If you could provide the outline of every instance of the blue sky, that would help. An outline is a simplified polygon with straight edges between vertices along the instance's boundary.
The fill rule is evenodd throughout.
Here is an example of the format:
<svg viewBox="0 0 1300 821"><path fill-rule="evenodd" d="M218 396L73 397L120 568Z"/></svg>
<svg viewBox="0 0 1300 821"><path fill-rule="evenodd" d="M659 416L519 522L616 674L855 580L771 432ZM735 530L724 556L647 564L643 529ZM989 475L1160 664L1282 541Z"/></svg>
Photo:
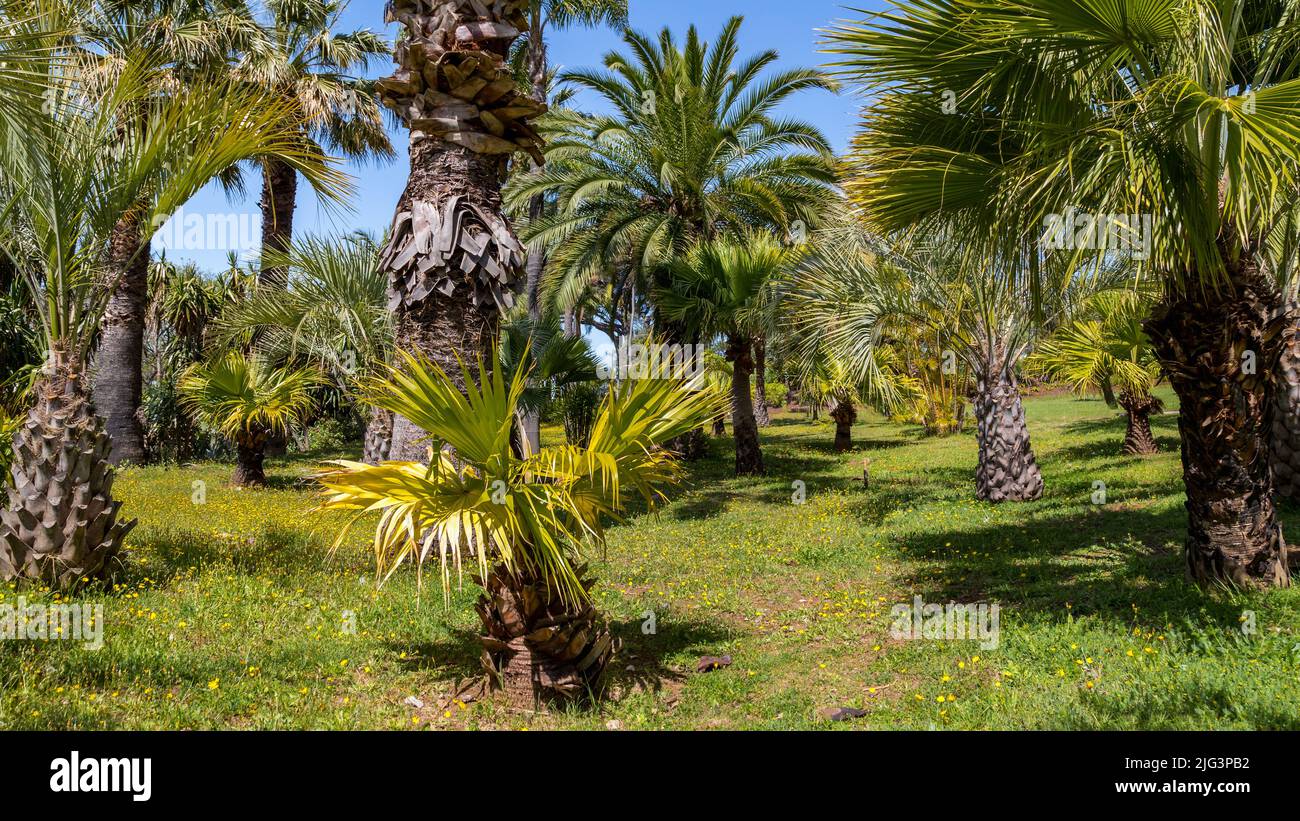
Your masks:
<svg viewBox="0 0 1300 821"><path fill-rule="evenodd" d="M817 66L828 58L818 53L818 30L837 20L862 17L841 2L814 0L792 3L787 0L630 0L632 27L653 34L668 25L680 39L693 23L709 41L731 15L741 14L746 18L741 33L741 55L775 47L781 53L781 66ZM392 133L399 157L388 163L345 166L355 180L357 194L349 209L326 211L304 185L296 214L295 233L333 234L362 229L382 234L392 220L394 207L403 190L409 167L404 129ZM855 125L858 103L852 96L811 91L788 104L789 111L820 126L839 151L846 147ZM598 65L605 53L622 45L617 32L608 29L592 30L577 29L550 33L550 54L553 65L572 68ZM250 173L248 196L232 200L213 186L201 193L185 207L188 214L256 214L261 180ZM391 40L398 27L385 27L382 0L353 0L345 13L344 27L349 29L365 27L385 32ZM226 251L195 252L173 251L168 255L177 260L193 260L208 272L225 268ZM881 0L847 0L855 9L880 10ZM393 66L385 62L375 66L371 74L383 77Z"/></svg>

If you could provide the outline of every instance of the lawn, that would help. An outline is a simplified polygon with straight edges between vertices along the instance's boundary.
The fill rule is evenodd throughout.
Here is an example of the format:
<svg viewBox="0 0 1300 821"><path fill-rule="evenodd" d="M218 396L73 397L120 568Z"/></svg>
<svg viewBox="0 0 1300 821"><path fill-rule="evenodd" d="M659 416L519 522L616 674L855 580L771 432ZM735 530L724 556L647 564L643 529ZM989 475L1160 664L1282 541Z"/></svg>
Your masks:
<svg viewBox="0 0 1300 821"><path fill-rule="evenodd" d="M460 686L479 671L470 579L445 605L434 574L419 589L413 570L376 589L364 525L333 555L328 549L346 520L311 514L313 458L273 462L271 491L237 491L228 487L229 465L123 470L115 490L141 524L129 540L128 569L116 589L78 598L104 607L105 645L93 651L72 642L0 642L0 729L312 728L317 729L683 729L1300 728L1300 590L1250 594L1201 591L1185 582L1180 551L1184 521L1175 416L1153 420L1163 453L1148 460L1119 454L1124 419L1099 402L1052 396L1028 400L1027 414L1048 491L1036 503L994 506L973 501L974 435L934 439L867 413L854 429L855 453L834 454L832 424L783 413L762 433L769 476L759 481L730 478L730 441L719 439L665 508L613 528L607 554L594 562L599 602L624 646L608 673L609 692L598 705L547 713L522 712L493 699L458 699ZM992 602L1000 605L1000 644L991 650L969 642L891 639L891 608L917 595L927 602ZM729 667L697 673L701 656L732 656ZM832 723L825 714L842 706L862 709L857 719ZM872 459L870 487L862 485L862 458ZM1097 482L1105 483L1106 504L1094 504ZM14 588L0 588L0 602L15 602ZM1283 520L1300 529L1300 515L1287 509ZM805 483L806 501L796 505L796 481Z"/></svg>

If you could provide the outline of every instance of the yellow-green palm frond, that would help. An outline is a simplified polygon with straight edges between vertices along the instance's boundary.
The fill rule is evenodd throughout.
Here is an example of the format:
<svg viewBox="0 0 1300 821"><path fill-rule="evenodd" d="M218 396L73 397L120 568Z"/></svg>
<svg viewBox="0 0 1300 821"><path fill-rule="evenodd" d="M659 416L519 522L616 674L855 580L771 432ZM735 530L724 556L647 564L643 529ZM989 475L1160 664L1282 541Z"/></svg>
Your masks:
<svg viewBox="0 0 1300 821"><path fill-rule="evenodd" d="M449 593L453 569L459 577L468 557L485 577L490 563L501 563L509 572L540 577L569 601L582 602L587 596L576 571L582 548L604 542L604 519L618 519L631 489L652 505L662 497L662 487L680 477L675 455L660 446L706 423L726 400L715 390L696 390L684 379L628 381L609 391L599 412L588 447L549 447L526 459L517 459L510 447L510 433L528 375L523 366L508 376L499 371L485 373L477 385L462 363L463 388L447 372L425 358L404 353L383 379L371 380L366 391L371 402L407 417L440 446L432 449L433 464L391 462L377 467L337 461L318 477L325 497L319 509L354 512L356 517L335 542L336 548L361 517L379 513L373 548L382 581L409 559L418 567L436 555L445 595Z"/></svg>
<svg viewBox="0 0 1300 821"><path fill-rule="evenodd" d="M181 380L180 391L183 405L202 422L230 437L258 429L286 434L305 419L313 407L311 391L322 382L317 372L308 369L270 368L260 359L232 351L217 361L193 365Z"/></svg>

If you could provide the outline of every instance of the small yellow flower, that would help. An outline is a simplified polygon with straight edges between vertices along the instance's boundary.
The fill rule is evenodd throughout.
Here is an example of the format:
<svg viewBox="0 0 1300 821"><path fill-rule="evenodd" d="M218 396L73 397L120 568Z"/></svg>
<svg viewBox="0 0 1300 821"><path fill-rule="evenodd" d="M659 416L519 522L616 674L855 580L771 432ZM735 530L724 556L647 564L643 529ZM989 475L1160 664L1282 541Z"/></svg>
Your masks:
<svg viewBox="0 0 1300 821"><path fill-rule="evenodd" d="M219 688L220 678L214 679L208 682L208 689L215 690Z"/></svg>

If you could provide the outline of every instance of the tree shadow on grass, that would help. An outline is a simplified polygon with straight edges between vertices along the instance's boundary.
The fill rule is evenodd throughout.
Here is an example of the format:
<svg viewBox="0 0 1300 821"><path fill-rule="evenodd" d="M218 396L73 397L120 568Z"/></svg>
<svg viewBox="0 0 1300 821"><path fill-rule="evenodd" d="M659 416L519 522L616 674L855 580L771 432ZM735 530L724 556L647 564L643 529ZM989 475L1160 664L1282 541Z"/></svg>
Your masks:
<svg viewBox="0 0 1300 821"><path fill-rule="evenodd" d="M122 580L128 583L148 578L156 582L165 582L189 569L200 571L209 567L229 567L251 575L265 574L272 576L294 575L308 562L319 564L325 560L326 548L315 535L272 526L258 535L237 534L215 535L209 532L186 530L152 531L146 542L161 563L155 562L146 565L133 561L126 561Z"/></svg>
<svg viewBox="0 0 1300 821"><path fill-rule="evenodd" d="M1236 626L1241 606L1230 597L1207 592L1186 581L1181 546L1187 519L1183 509L1142 510L1099 507L1068 515L1027 515L1023 522L909 535L906 553L914 560L913 569L899 581L929 602L992 600L1019 613L1053 621L1092 615L1124 620L1139 612L1143 619L1172 623L1210 619L1227 627Z"/></svg>
<svg viewBox="0 0 1300 821"><path fill-rule="evenodd" d="M730 640L733 634L724 627L707 621L673 618L656 621L654 634L643 633L644 620L640 618L611 621L608 628L621 645L601 679L605 694L641 691L656 693L684 682L689 672L669 665L668 660L681 654L702 655L711 653L718 643ZM456 681L458 687L484 676L481 660L482 648L477 630L472 628L450 629L442 637L415 645L414 653L409 643L390 642L385 645L394 656L405 651L408 658L398 660L398 665L407 672L425 672L437 678ZM582 709L599 708L588 703Z"/></svg>

